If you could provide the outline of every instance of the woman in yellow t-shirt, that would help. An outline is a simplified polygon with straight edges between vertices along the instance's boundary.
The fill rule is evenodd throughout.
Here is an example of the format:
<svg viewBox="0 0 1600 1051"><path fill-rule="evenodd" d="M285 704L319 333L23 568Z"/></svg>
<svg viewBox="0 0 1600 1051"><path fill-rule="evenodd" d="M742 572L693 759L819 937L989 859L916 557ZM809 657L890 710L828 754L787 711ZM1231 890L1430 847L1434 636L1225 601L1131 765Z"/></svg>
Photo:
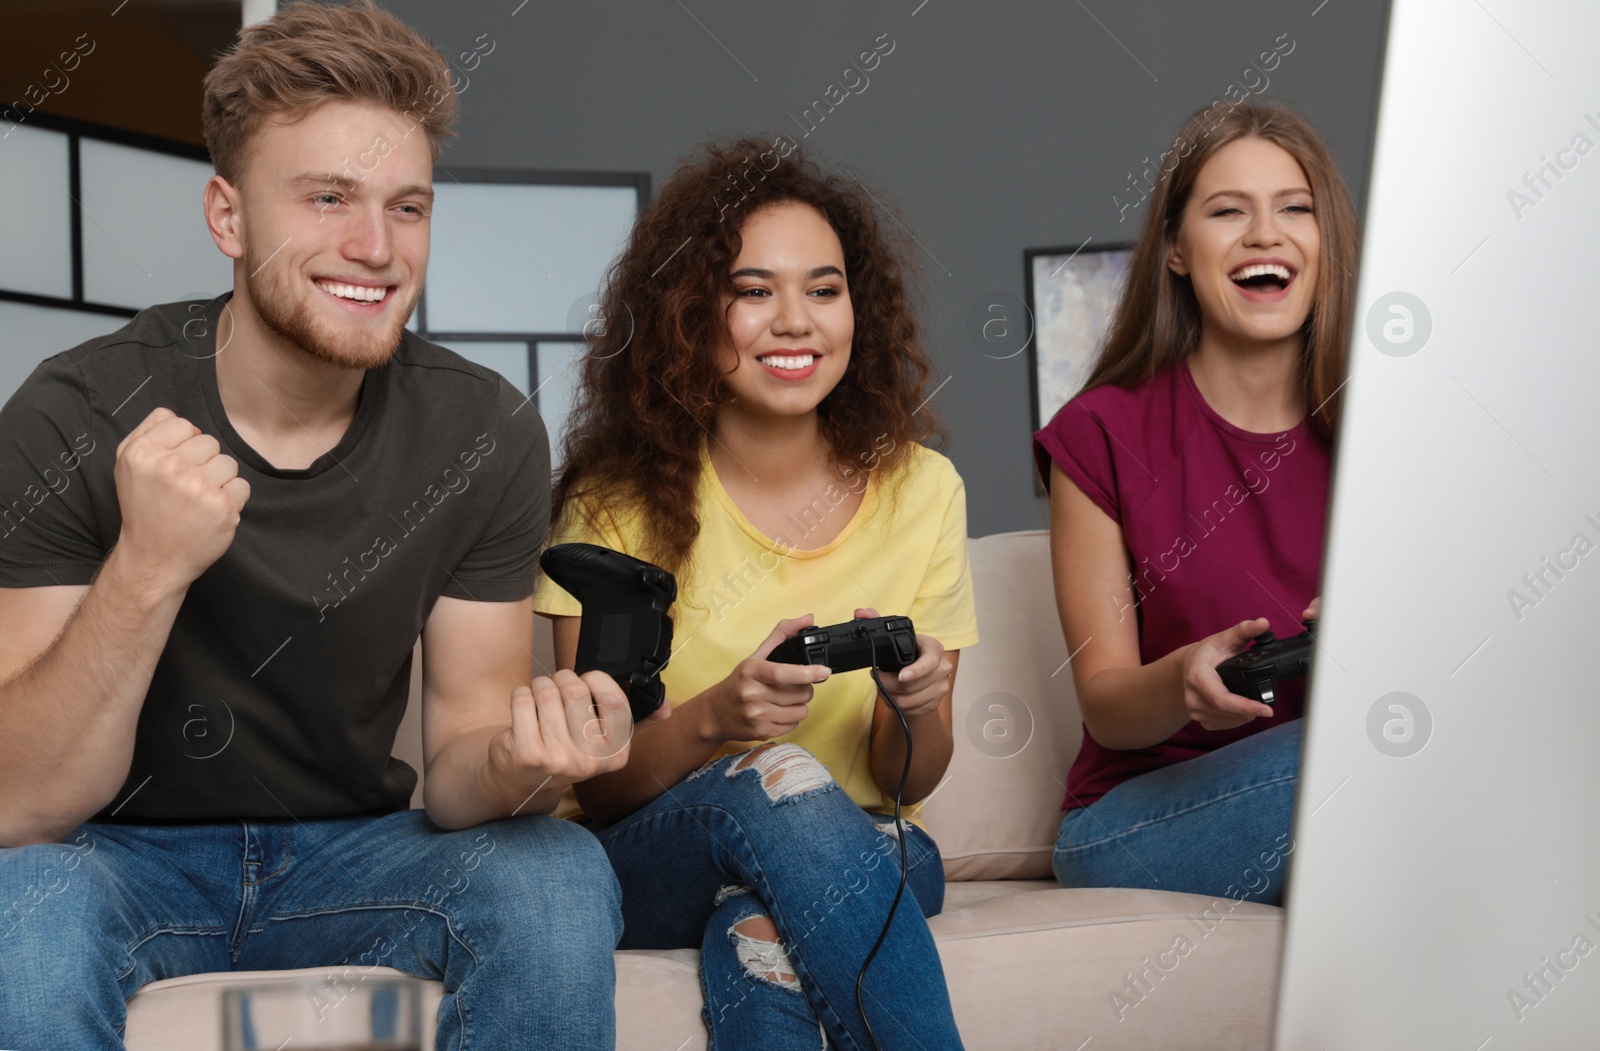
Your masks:
<svg viewBox="0 0 1600 1051"><path fill-rule="evenodd" d="M577 797L623 885L624 948L700 948L706 1023L718 1048L816 1048L820 1032L839 1047L960 1048L941 968L925 918L941 911L944 874L936 844L913 820L892 821L896 789L912 805L938 786L952 753L950 694L960 648L977 642L962 482L947 459L919 443L938 431L926 405L929 368L909 306L899 256L876 219L874 200L855 179L820 173L785 139L709 145L677 170L639 220L602 297L604 330L593 334L554 496L554 543L587 540L653 561L678 575L674 654L663 676L672 717L637 728L626 768L576 785ZM765 658L787 635L877 613L909 615L919 632L917 662L882 681L904 717L904 726L865 670L830 677L826 667L777 664ZM553 617L558 664L573 667L580 606L546 578L534 598L539 612ZM903 853L909 900L896 910L859 993L857 979L901 890Z"/></svg>

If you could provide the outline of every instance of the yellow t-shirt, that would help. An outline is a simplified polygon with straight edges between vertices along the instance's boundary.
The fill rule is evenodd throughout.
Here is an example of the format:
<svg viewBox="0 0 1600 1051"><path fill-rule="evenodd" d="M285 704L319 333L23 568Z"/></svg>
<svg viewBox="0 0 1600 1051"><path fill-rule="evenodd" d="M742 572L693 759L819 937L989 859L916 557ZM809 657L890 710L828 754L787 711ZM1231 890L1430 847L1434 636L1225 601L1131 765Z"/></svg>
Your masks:
<svg viewBox="0 0 1600 1051"><path fill-rule="evenodd" d="M846 513L844 483L827 488L779 537L766 537L742 513L725 490L703 449L698 498L700 530L694 546L690 580L680 577L674 615L673 655L662 676L668 700L676 706L723 679L767 637L779 620L813 614L818 627L849 621L857 607L875 608L881 615L909 615L918 633L938 639L946 650L959 650L979 641L967 548L965 486L948 458L917 444L900 469L904 474L892 501L877 473L866 473L866 489L852 519L832 542L814 550L797 549L830 513ZM807 718L793 731L774 740L803 746L822 762L854 802L870 810L891 811L894 800L873 780L868 759L868 737L878 693L869 673L865 670L836 675L817 685ZM598 515L599 531L570 509L553 531L550 543L588 542L645 558L640 516L629 509ZM580 604L541 573L534 597L535 610L550 616L580 615ZM719 756L746 750L761 742L727 742Z"/></svg>

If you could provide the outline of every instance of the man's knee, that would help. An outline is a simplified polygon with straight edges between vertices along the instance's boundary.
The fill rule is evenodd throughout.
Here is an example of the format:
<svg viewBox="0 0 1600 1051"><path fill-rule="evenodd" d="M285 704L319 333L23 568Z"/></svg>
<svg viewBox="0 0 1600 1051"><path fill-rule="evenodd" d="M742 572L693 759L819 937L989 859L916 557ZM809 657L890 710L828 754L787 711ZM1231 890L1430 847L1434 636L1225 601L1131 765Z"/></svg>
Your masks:
<svg viewBox="0 0 1600 1051"><path fill-rule="evenodd" d="M0 850L0 958L17 958L64 963L72 959L92 959L94 945L110 924L114 887L100 860L77 844L49 843Z"/></svg>
<svg viewBox="0 0 1600 1051"><path fill-rule="evenodd" d="M474 899L502 922L512 925L521 919L536 929L558 923L594 930L613 930L612 945L621 937L621 892L616 876L599 842L589 831L571 822L547 817L526 817L494 822L470 831L473 848L463 863L463 875L481 884L481 891Z"/></svg>

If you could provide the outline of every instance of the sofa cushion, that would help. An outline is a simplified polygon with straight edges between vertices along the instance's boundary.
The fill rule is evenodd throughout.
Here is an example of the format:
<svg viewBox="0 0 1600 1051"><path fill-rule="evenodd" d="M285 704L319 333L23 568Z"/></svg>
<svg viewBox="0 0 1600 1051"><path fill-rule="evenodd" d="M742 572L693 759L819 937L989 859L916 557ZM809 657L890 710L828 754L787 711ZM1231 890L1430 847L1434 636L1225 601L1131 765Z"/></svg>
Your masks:
<svg viewBox="0 0 1600 1051"><path fill-rule="evenodd" d="M970 1051L1071 1051L1080 1047L1189 1049L1263 1047L1268 1045L1283 913L1275 908L1158 891L1061 889L1051 881L970 881L949 885L945 911L931 922L964 1043ZM700 1051L705 1045L696 950L617 952L618 1048L622 1051ZM126 1042L131 1051L215 1051L222 1024L221 991L230 986L273 987L339 974L338 968L200 975L152 983L130 1001ZM424 982L423 1048L432 1049L435 1016L443 992L438 982ZM387 968L375 968L372 976L399 974Z"/></svg>
<svg viewBox="0 0 1600 1051"><path fill-rule="evenodd" d="M968 542L982 641L962 652L953 705L955 749L945 779L923 806L923 820L941 848L948 881L1048 878L1064 792L1064 775L1079 750L1081 723L1065 646L1054 601L1046 531L1028 531L972 539Z"/></svg>
<svg viewBox="0 0 1600 1051"><path fill-rule="evenodd" d="M952 1004L967 1051L1102 1051L1119 1048L1172 1050L1270 1047L1283 910L1160 891L1112 889L1062 889L1049 880L949 883L945 913L930 921L949 986Z"/></svg>

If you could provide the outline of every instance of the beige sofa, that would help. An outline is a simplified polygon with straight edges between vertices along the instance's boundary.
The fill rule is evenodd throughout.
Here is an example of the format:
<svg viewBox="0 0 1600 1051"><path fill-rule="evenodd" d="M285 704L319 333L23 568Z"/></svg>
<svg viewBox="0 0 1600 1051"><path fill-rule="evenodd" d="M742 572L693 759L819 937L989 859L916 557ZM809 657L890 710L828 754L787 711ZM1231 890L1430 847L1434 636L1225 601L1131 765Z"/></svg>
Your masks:
<svg viewBox="0 0 1600 1051"><path fill-rule="evenodd" d="M942 846L948 883L944 913L932 921L960 1029L970 1051L1105 1051L1112 1049L1249 1049L1269 1046L1282 924L1281 909L1167 892L1114 889L1065 890L1050 880L1050 860L1063 792L1062 779L1079 746L1080 722L1051 592L1046 534L1031 531L974 539L970 545L982 642L963 654L954 705L956 751L946 780L925 806L925 821ZM704 1047L695 951L618 952L618 1047L626 1051L685 1051ZM288 983L325 974L314 970L201 975L153 983L130 1001L126 1044L133 1051L215 1051L221 1046L221 992L231 985ZM415 683L412 706L396 744L397 754L421 769ZM424 989L424 1048L432 1048L432 1019L442 990L430 982ZM548 660L549 634L541 617L539 642Z"/></svg>

